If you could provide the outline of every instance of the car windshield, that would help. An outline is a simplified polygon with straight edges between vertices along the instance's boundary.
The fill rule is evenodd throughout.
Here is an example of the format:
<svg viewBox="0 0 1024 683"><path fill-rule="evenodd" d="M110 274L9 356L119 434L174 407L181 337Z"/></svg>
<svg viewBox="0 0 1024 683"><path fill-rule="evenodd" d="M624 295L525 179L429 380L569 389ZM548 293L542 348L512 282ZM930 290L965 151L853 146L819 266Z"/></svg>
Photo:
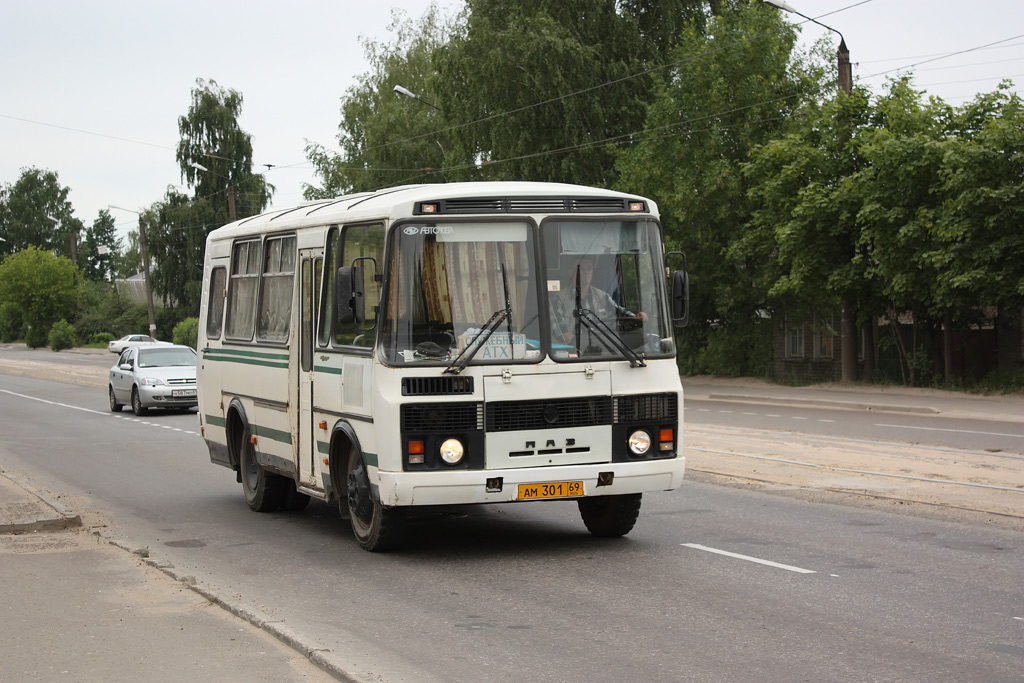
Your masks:
<svg viewBox="0 0 1024 683"><path fill-rule="evenodd" d="M140 350L138 356L138 367L142 368L153 367L196 366L196 354L191 348L161 348L159 349L148 349Z"/></svg>
<svg viewBox="0 0 1024 683"><path fill-rule="evenodd" d="M391 278L386 295L386 317L383 330L383 350L388 363L448 363L539 362L541 356L536 269L533 231L525 222L487 222L410 224L399 227L392 235Z"/></svg>

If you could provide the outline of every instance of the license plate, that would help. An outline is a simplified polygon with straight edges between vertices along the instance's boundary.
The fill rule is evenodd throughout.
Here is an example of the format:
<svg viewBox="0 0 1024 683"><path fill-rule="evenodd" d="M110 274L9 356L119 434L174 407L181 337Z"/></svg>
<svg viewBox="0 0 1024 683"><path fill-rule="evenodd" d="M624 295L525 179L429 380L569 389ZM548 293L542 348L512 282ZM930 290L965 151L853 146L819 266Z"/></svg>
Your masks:
<svg viewBox="0 0 1024 683"><path fill-rule="evenodd" d="M518 489L518 499L523 500L575 497L579 497L584 495L583 481L568 481L566 482L554 482L531 484L519 484Z"/></svg>
<svg viewBox="0 0 1024 683"><path fill-rule="evenodd" d="M176 390L172 390L172 397L177 398L196 397L196 389L184 389L180 390L174 389Z"/></svg>

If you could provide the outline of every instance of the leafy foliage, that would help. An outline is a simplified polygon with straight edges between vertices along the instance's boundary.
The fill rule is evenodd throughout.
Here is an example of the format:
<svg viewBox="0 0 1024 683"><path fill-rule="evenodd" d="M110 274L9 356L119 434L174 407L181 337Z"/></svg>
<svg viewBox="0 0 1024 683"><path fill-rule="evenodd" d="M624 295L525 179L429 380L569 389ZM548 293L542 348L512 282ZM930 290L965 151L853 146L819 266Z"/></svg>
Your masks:
<svg viewBox="0 0 1024 683"><path fill-rule="evenodd" d="M74 326L69 323L64 318L53 324L48 335L48 347L54 351L60 351L64 349L73 348L77 343L77 335Z"/></svg>
<svg viewBox="0 0 1024 683"><path fill-rule="evenodd" d="M183 320L173 327L172 339L175 344L186 345L196 349L198 342L198 318L192 317Z"/></svg>
<svg viewBox="0 0 1024 683"><path fill-rule="evenodd" d="M73 208L68 200L69 188L60 185L57 174L53 171L28 168L23 170L17 181L0 188L0 235L5 239L0 244L0 255L34 246L70 258L72 251L72 241L82 229L82 223L73 216Z"/></svg>
<svg viewBox="0 0 1024 683"><path fill-rule="evenodd" d="M26 343L34 348L46 345L48 333L54 322L71 317L75 311L78 287L76 279L77 270L69 259L34 246L30 246L6 257L0 265L0 301L13 309L6 315L13 315L13 311L17 311L26 326Z"/></svg>
<svg viewBox="0 0 1024 683"><path fill-rule="evenodd" d="M433 75L432 56L448 37L449 28L445 18L433 7L420 21L414 22L396 14L390 29L394 36L392 44L364 41L364 51L371 70L359 77L357 84L350 87L342 99L338 139L341 154L334 153L318 143L307 144L306 153L323 183L321 187L306 187L305 194L308 199L323 198L410 182L439 182L447 179L440 170L446 164L446 152L453 149L456 136L447 131L446 114L433 106L429 95L424 95L419 102L398 96L393 88L398 85L418 94L433 93Z"/></svg>

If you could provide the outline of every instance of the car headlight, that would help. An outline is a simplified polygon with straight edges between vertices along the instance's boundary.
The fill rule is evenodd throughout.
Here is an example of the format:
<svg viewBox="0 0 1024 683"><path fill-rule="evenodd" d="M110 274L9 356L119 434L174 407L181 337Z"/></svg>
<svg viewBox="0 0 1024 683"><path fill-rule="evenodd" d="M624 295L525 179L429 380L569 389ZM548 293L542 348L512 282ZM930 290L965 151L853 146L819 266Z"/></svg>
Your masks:
<svg viewBox="0 0 1024 683"><path fill-rule="evenodd" d="M636 455L644 455L650 449L652 441L650 434L644 430L637 430L632 433L628 440L629 449Z"/></svg>
<svg viewBox="0 0 1024 683"><path fill-rule="evenodd" d="M163 380L156 378L144 378L141 382L142 385L147 386L163 386L166 384Z"/></svg>
<svg viewBox="0 0 1024 683"><path fill-rule="evenodd" d="M444 441L441 445L439 451L439 455L443 461L451 465L457 464L464 458L464 445L457 439L451 438Z"/></svg>

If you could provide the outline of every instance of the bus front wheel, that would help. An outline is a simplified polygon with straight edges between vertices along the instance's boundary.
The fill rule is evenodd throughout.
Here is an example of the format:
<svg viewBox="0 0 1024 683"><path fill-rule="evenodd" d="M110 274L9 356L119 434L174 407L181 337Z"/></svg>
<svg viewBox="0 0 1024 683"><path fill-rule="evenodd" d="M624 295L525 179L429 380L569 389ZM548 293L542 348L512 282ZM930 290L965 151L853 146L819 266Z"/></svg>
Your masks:
<svg viewBox="0 0 1024 683"><path fill-rule="evenodd" d="M638 518L641 505L642 493L602 496L578 499L578 505L580 513L585 525L592 535L600 537L618 537L628 534L634 526Z"/></svg>
<svg viewBox="0 0 1024 683"><path fill-rule="evenodd" d="M377 552L396 548L404 539L404 512L399 508L384 508L373 492L364 458L359 452L353 452L348 459L346 484L347 484L346 500L341 502L343 516L347 512L354 535L362 548L368 551Z"/></svg>

